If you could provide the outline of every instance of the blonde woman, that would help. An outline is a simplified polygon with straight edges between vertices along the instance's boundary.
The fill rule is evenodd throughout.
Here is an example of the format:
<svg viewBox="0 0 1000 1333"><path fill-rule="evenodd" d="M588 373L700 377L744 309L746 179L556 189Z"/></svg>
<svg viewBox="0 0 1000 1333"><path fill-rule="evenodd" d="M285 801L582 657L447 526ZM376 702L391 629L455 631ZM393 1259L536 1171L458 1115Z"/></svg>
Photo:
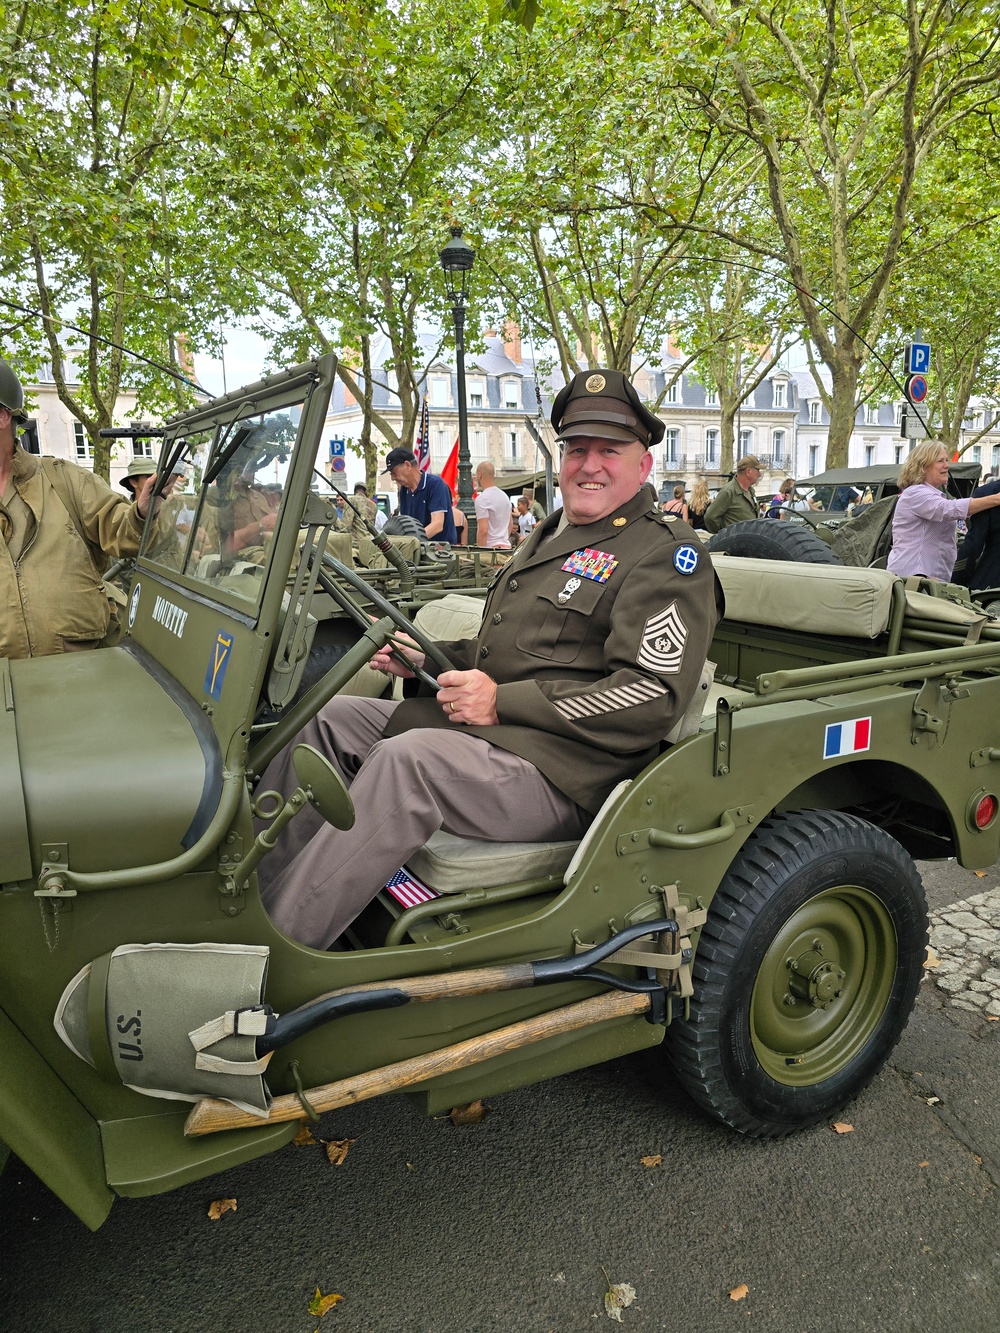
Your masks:
<svg viewBox="0 0 1000 1333"><path fill-rule="evenodd" d="M913 449L906 459L898 476L900 495L892 519L892 545L887 564L888 570L903 576L915 574L946 582L951 582L957 554L957 521L983 510L1000 505L1000 494L952 500L943 493L949 476L947 451L939 441L926 440Z"/></svg>
<svg viewBox="0 0 1000 1333"><path fill-rule="evenodd" d="M691 498L688 504L688 521L693 529L705 529L704 514L710 503L710 496L706 480L699 476L692 490Z"/></svg>

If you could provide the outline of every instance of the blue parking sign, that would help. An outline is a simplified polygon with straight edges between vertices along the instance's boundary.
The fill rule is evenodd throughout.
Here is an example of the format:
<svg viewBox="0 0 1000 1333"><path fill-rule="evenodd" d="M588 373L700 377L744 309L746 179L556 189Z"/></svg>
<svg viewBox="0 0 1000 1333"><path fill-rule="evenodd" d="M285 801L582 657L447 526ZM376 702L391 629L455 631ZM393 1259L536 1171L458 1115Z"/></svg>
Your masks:
<svg viewBox="0 0 1000 1333"><path fill-rule="evenodd" d="M913 343L906 346L905 361L906 373L912 375L917 374L921 375L929 373L931 366L931 345L926 343Z"/></svg>
<svg viewBox="0 0 1000 1333"><path fill-rule="evenodd" d="M345 443L344 439L338 438L334 438L329 441L330 449L330 455L331 459L341 458L345 458Z"/></svg>

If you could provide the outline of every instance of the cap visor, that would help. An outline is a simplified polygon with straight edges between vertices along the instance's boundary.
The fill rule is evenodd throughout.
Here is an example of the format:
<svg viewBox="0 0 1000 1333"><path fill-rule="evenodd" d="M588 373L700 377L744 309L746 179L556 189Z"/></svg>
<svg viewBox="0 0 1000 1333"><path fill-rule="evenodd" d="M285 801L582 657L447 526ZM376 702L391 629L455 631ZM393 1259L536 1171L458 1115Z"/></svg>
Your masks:
<svg viewBox="0 0 1000 1333"><path fill-rule="evenodd" d="M563 427L558 433L557 439L560 440L577 437L590 437L606 439L618 442L636 442L643 443L635 432L604 422L597 421L591 422L576 421Z"/></svg>

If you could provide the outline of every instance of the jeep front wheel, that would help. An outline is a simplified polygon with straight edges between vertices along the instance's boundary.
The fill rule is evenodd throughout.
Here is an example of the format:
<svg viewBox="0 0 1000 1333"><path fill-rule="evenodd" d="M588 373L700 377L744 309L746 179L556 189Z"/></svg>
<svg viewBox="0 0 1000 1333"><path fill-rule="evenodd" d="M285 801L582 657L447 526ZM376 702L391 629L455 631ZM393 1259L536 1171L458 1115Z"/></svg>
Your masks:
<svg viewBox="0 0 1000 1333"><path fill-rule="evenodd" d="M716 892L696 953L690 1021L676 1018L667 1031L665 1050L684 1088L712 1116L751 1136L777 1137L818 1122L850 1102L879 1072L900 1037L914 1005L926 953L926 906L920 877L910 857L892 837L859 818L833 811L806 811L769 818L748 841Z"/></svg>

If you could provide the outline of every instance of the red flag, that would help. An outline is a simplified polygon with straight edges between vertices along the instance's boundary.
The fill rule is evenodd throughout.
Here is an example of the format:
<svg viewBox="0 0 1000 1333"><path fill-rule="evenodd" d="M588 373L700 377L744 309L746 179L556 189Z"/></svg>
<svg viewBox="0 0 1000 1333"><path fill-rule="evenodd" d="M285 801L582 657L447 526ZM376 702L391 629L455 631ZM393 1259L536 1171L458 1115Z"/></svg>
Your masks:
<svg viewBox="0 0 1000 1333"><path fill-rule="evenodd" d="M449 487L454 498L457 502L458 462L459 441L457 437L447 460L442 468L440 475Z"/></svg>

